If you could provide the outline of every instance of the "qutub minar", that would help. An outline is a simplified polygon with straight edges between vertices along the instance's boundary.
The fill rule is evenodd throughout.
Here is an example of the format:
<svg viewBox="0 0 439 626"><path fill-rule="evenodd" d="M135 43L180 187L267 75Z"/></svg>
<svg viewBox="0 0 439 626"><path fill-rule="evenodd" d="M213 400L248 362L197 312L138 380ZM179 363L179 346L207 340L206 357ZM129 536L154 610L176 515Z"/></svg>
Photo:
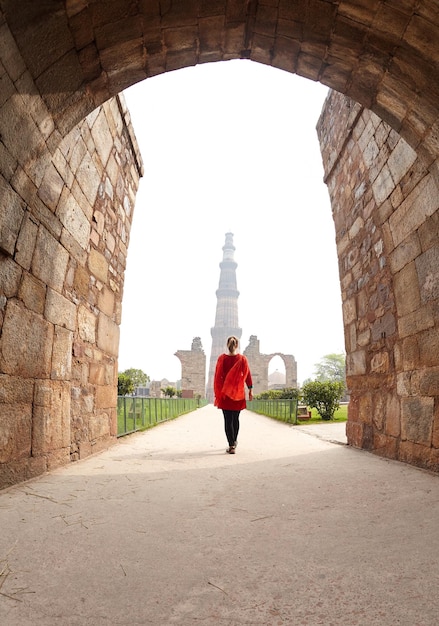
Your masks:
<svg viewBox="0 0 439 626"><path fill-rule="evenodd" d="M225 236L225 243L223 247L223 257L220 263L220 276L218 288L216 292L217 302L215 324L211 329L212 342L207 387L205 386L206 366L206 359L200 336L193 339L191 350L179 350L174 354L181 360L182 368L181 388L183 397L206 397L211 404L214 400L213 383L216 364L219 355L225 351L227 338L233 334L241 340L242 330L239 326L238 315L238 302L239 292L237 288L236 270L237 264L234 259L235 248L233 244L233 234L229 232ZM294 356L277 352L272 354L261 354L259 348L259 341L256 335L250 335L248 346L243 351L248 360L252 374L254 396L269 388L268 375L268 367L272 358L279 355L285 364L285 386L297 388L297 366Z"/></svg>
<svg viewBox="0 0 439 626"><path fill-rule="evenodd" d="M234 259L234 254L235 248L233 244L233 233L227 232L225 238L225 243L223 247L223 258L220 264L220 271L219 286L216 292L217 302L215 320L215 326L211 328L212 344L209 369L208 382L206 390L206 396L209 402L213 402L214 396L213 389L213 385L216 363L220 354L224 352L227 339L230 335L234 335L241 340L242 330L239 326L238 317L238 302L239 292L237 288L236 270L237 264Z"/></svg>

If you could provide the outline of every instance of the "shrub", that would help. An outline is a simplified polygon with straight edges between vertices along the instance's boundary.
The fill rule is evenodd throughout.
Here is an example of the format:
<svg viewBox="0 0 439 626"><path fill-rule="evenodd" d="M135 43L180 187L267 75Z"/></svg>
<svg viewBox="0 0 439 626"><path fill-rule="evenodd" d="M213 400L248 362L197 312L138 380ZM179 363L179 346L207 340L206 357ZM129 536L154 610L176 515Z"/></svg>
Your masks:
<svg viewBox="0 0 439 626"><path fill-rule="evenodd" d="M339 407L339 402L344 392L344 385L342 382L320 381L313 381L305 384L302 389L303 400L306 405L312 408L315 408L323 420L330 420L334 418L334 413Z"/></svg>
<svg viewBox="0 0 439 626"><path fill-rule="evenodd" d="M284 389L274 390L270 390L262 392L255 397L255 399L262 400L267 400L290 399L298 399L300 394L298 389L294 388L286 388Z"/></svg>

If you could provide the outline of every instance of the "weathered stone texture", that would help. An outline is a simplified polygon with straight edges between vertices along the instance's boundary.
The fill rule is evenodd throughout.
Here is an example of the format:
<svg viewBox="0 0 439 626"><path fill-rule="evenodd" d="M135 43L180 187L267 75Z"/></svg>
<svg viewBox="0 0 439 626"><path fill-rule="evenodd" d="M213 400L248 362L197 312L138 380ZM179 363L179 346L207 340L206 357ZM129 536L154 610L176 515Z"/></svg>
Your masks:
<svg viewBox="0 0 439 626"><path fill-rule="evenodd" d="M339 94L330 93L319 121L318 131L325 168L325 179L330 193L335 225L341 284L347 355L347 378L351 399L347 432L351 445L375 450L378 454L407 461L430 468L437 468L435 414L434 407L439 403L438 342L439 266L437 218L439 203L439 190L433 177L419 157L398 134L371 112L360 108ZM350 116L354 108L357 116Z"/></svg>
<svg viewBox="0 0 439 626"><path fill-rule="evenodd" d="M195 337L192 342L191 350L178 350L175 354L179 359L182 365L181 386L183 397L197 397L204 398L206 394L206 357L199 337Z"/></svg>
<svg viewBox="0 0 439 626"><path fill-rule="evenodd" d="M108 263L103 254L96 250L92 249L89 256L88 261L88 266L90 271L93 276L105 284L107 282L108 274Z"/></svg>
<svg viewBox="0 0 439 626"><path fill-rule="evenodd" d="M21 462L29 457L31 453L32 411L32 404L21 404L16 402L12 404L0 404L0 478L1 476L2 464L7 465L12 458L14 462L20 461Z"/></svg>
<svg viewBox="0 0 439 626"><path fill-rule="evenodd" d="M67 194L67 196L62 203L57 213L63 225L69 233L79 245L82 249L87 249L89 243L91 226L89 218L84 213L73 195Z"/></svg>
<svg viewBox="0 0 439 626"><path fill-rule="evenodd" d="M0 257L0 279L4 286L2 295L7 298L11 298L17 295L19 288L22 275L21 268L9 258Z"/></svg>
<svg viewBox="0 0 439 626"><path fill-rule="evenodd" d="M46 285L31 275L26 272L23 274L18 293L18 297L23 303L26 308L42 315L44 311L46 296Z"/></svg>
<svg viewBox="0 0 439 626"><path fill-rule="evenodd" d="M38 278L53 289L60 292L63 288L69 255L66 249L44 228L40 227L38 233L35 250L32 263L32 273Z"/></svg>
<svg viewBox="0 0 439 626"><path fill-rule="evenodd" d="M417 275L419 284L421 303L434 302L439 302L439 244L436 245L431 247L422 254L417 257L415 261Z"/></svg>
<svg viewBox="0 0 439 626"><path fill-rule="evenodd" d="M97 343L98 348L110 355L117 357L118 353L119 339L119 328L118 324L107 316L101 313L98 320Z"/></svg>
<svg viewBox="0 0 439 626"><path fill-rule="evenodd" d="M68 329L73 331L76 327L76 308L75 304L57 292L49 288L46 296L45 317L48 321L54 324Z"/></svg>
<svg viewBox="0 0 439 626"><path fill-rule="evenodd" d="M136 192L143 168L123 98L109 102L91 113L63 139L37 88L28 73L24 82L19 76L2 91L0 172L10 177L1 179L0 198L3 207L0 213L0 365L1 376L0 407L0 486L24 479L109 444L116 436L117 361L123 275ZM17 50L4 24L0 30L0 59L12 78L25 63L10 53L9 44Z"/></svg>
<svg viewBox="0 0 439 626"><path fill-rule="evenodd" d="M52 356L51 378L55 380L70 380L72 372L71 366L72 362L72 353L73 333L57 326L55 328L53 345Z"/></svg>
<svg viewBox="0 0 439 626"><path fill-rule="evenodd" d="M43 378L50 377L50 369L54 327L41 316L24 308L15 299L10 299L7 305L0 343L0 365L3 372L16 376L22 376L26 378Z"/></svg>
<svg viewBox="0 0 439 626"><path fill-rule="evenodd" d="M33 413L32 456L46 455L48 458L55 451L63 450L67 459L70 452L70 385L63 381L42 381L36 384Z"/></svg>
<svg viewBox="0 0 439 626"><path fill-rule="evenodd" d="M78 326L79 338L85 342L89 343L93 345L96 343L96 334L97 318L95 313L83 305L79 305L77 313L78 317Z"/></svg>
<svg viewBox="0 0 439 626"><path fill-rule="evenodd" d="M285 386L289 388L297 388L297 363L293 355L289 355L281 353L263 354L260 353L260 343L256 335L252 335L249 339L249 343L243 353L247 357L252 375L253 385L253 393L256 395L269 389L268 372L270 361L276 356L280 357L284 363L285 367Z"/></svg>
<svg viewBox="0 0 439 626"><path fill-rule="evenodd" d="M429 448L431 444L433 415L434 397L407 397L402 399L401 406L401 436L402 440L407 440L424 446Z"/></svg>

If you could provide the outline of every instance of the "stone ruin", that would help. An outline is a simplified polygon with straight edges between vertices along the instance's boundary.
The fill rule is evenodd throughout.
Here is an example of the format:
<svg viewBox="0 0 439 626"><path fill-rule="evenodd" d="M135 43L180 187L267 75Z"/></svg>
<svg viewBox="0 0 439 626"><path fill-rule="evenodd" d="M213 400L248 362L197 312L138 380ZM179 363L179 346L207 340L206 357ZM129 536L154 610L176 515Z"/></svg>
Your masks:
<svg viewBox="0 0 439 626"><path fill-rule="evenodd" d="M257 395L269 389L268 370L269 364L273 357L278 356L283 360L285 367L285 387L290 388L297 388L297 363L293 355L288 355L278 352L270 354L260 354L260 342L255 334L249 337L249 344L242 353L247 357L252 375L253 385L253 394Z"/></svg>
<svg viewBox="0 0 439 626"><path fill-rule="evenodd" d="M187 398L196 397L204 398L206 385L206 358L200 337L195 337L192 342L191 350L178 350L175 354L180 360L182 367L181 386L182 396Z"/></svg>

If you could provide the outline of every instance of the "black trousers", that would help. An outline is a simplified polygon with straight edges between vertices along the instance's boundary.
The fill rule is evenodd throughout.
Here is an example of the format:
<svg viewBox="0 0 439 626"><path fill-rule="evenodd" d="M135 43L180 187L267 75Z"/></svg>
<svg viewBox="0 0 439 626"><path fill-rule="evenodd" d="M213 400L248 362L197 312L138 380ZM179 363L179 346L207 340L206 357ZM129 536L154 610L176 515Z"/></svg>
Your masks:
<svg viewBox="0 0 439 626"><path fill-rule="evenodd" d="M224 418L225 430L226 435L229 446L234 446L236 441L237 441L239 429L239 419L240 411L236 411L228 410L223 409Z"/></svg>

